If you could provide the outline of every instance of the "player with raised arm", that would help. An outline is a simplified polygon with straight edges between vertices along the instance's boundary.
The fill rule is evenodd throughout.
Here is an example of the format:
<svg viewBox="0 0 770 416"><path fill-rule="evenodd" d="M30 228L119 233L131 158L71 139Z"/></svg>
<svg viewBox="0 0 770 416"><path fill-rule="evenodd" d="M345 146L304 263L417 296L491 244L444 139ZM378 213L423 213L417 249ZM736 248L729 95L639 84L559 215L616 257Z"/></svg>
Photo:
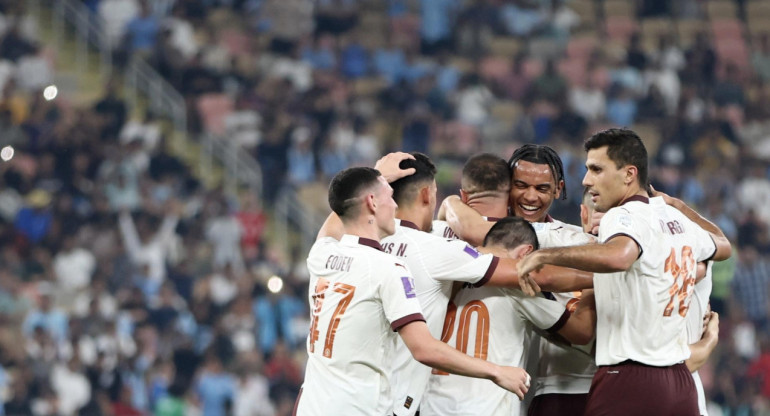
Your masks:
<svg viewBox="0 0 770 416"><path fill-rule="evenodd" d="M647 153L642 141L633 131L626 129L609 129L593 135L585 143L587 172L583 181L598 212L605 212L599 227L599 244L537 250L519 262L520 277L525 280L528 273L546 264L565 265L604 274L594 276L597 316L596 362L599 367L593 380L586 410L586 415L698 415L698 404L693 380L683 361L690 357L684 323L695 278L697 262L711 259L724 260L732 254L730 244L718 228L692 211L679 206L674 209L649 203L646 190L647 178Z"/></svg>
<svg viewBox="0 0 770 416"><path fill-rule="evenodd" d="M531 326L559 335L568 341L577 344L586 344L592 340L595 321L595 312L590 301L593 295L586 295L579 308L572 315L563 305L540 296L529 297L514 289L488 287L474 288L467 285L455 295L447 311L442 338L450 345L467 354L497 363L522 366L526 360L531 332ZM503 391L490 390L488 383L471 380L434 370L421 409L421 416L482 415L520 415L520 401L510 394ZM484 247L493 250L500 257L520 258L538 247L538 240L532 225L522 218L509 217L497 220L484 240Z"/></svg>
<svg viewBox="0 0 770 416"><path fill-rule="evenodd" d="M396 204L392 197L392 190L377 170L369 168L349 168L336 175L329 188L329 204L341 220L344 233L339 240L321 235L309 252L308 267L311 275L309 297L312 314L310 333L307 343L308 360L304 382L293 413L300 415L384 415L390 406L389 379L392 368L392 357L396 331L416 359L427 365L453 373L488 379L521 397L526 393L529 376L521 368L503 367L463 354L432 337L425 323L419 303L415 295L412 276L403 264L383 252L379 240L394 232Z"/></svg>

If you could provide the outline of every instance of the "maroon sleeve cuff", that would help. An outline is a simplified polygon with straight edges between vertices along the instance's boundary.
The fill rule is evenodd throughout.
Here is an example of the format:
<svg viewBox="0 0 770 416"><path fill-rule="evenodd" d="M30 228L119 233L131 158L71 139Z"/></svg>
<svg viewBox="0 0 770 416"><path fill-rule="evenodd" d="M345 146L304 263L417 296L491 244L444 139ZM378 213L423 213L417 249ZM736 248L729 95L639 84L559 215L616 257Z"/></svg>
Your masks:
<svg viewBox="0 0 770 416"><path fill-rule="evenodd" d="M394 332L396 332L404 326L409 323L417 321L421 321L425 322L425 319L421 313L415 313L403 317L396 320L391 323L391 327Z"/></svg>
<svg viewBox="0 0 770 416"><path fill-rule="evenodd" d="M639 250L639 255L638 253L637 259L640 258L643 253L643 249L639 242L633 237L631 235L624 233L616 233L605 239L605 243L610 240L616 237L621 236L625 236L633 240L636 244Z"/></svg>
<svg viewBox="0 0 770 416"><path fill-rule="evenodd" d="M494 256L485 274L482 279L475 283L472 287L480 287L487 283L491 278L499 263L499 257Z"/></svg>
<svg viewBox="0 0 770 416"><path fill-rule="evenodd" d="M571 314L570 313L567 309L565 309L562 315L556 323L546 330L547 332L552 333L556 333L565 325L569 318Z"/></svg>

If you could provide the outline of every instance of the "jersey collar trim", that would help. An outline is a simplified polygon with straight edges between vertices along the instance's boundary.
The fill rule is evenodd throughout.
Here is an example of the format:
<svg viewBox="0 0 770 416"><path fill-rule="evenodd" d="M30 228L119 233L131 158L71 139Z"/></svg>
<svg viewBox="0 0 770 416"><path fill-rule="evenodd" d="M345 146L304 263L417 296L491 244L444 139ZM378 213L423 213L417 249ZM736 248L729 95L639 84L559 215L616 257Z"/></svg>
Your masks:
<svg viewBox="0 0 770 416"><path fill-rule="evenodd" d="M619 205L620 206L621 206L629 202L636 201L641 202L647 204L649 204L649 198L641 195L634 195L622 201Z"/></svg>
<svg viewBox="0 0 770 416"><path fill-rule="evenodd" d="M382 246L377 241L370 239L362 237L358 237L358 244L371 247L376 249L382 251Z"/></svg>
<svg viewBox="0 0 770 416"><path fill-rule="evenodd" d="M400 220L400 225L406 227L414 229L419 231L420 230L418 226L414 223L406 220L401 219L403 220Z"/></svg>

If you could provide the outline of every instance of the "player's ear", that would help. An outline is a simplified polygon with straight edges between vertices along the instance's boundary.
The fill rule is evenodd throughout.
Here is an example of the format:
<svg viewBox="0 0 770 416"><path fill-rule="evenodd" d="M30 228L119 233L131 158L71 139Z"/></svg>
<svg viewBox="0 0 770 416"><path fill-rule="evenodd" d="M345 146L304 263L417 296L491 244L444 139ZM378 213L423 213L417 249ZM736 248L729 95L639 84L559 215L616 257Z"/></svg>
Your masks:
<svg viewBox="0 0 770 416"><path fill-rule="evenodd" d="M534 248L532 244L522 244L512 249L509 249L509 257L513 259L520 259L524 257L528 254L534 251Z"/></svg>
<svg viewBox="0 0 770 416"><path fill-rule="evenodd" d="M375 195L371 193L365 196L364 201L365 199L365 204L367 208L372 214L376 212L376 208Z"/></svg>
<svg viewBox="0 0 770 416"><path fill-rule="evenodd" d="M421 202L425 205L426 205L430 204L431 198L431 191L430 186L425 186L421 188L420 189L420 196Z"/></svg>
<svg viewBox="0 0 770 416"><path fill-rule="evenodd" d="M560 180L557 184L557 185L554 192L554 199L559 199L564 188L565 184L563 180Z"/></svg>
<svg viewBox="0 0 770 416"><path fill-rule="evenodd" d="M637 180L638 174L638 170L636 166L631 165L627 165L626 168L624 182L627 185Z"/></svg>
<svg viewBox="0 0 770 416"><path fill-rule="evenodd" d="M460 189L460 195L461 201L466 204L467 204L468 200L468 193L462 189Z"/></svg>

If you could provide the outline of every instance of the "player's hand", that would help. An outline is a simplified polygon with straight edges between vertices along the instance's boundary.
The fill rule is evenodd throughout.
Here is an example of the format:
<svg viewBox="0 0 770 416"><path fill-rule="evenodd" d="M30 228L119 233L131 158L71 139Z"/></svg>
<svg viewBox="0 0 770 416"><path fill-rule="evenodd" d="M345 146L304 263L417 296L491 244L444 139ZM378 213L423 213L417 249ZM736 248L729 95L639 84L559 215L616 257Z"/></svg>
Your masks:
<svg viewBox="0 0 770 416"><path fill-rule="evenodd" d="M403 169L399 167L400 162L407 159L416 159L411 154L403 152L393 152L384 156L377 161L374 168L378 170L388 183L391 183L401 178L414 174L417 170L413 168Z"/></svg>
<svg viewBox="0 0 770 416"><path fill-rule="evenodd" d="M717 312L712 311L706 314L706 317L704 317L704 329L703 338L712 337L718 340L719 336L719 316Z"/></svg>
<svg viewBox="0 0 770 416"><path fill-rule="evenodd" d="M651 194L652 197L662 197L665 203L668 205L674 206L675 200L675 198L673 198L667 194L656 190L654 188L651 184L650 186Z"/></svg>
<svg viewBox="0 0 770 416"><path fill-rule="evenodd" d="M527 255L520 260L517 265L518 276L521 290L528 295L532 296L539 291L539 287L532 277L529 275L533 272L538 271L542 268L544 264L540 262L537 250Z"/></svg>
<svg viewBox="0 0 770 416"><path fill-rule="evenodd" d="M590 233L591 234L595 236L598 236L599 232L599 227L601 219L605 214L606 213L594 211L591 216L590 221L591 228Z"/></svg>
<svg viewBox="0 0 770 416"><path fill-rule="evenodd" d="M498 374L493 381L499 386L507 390L512 392L518 396L520 400L523 400L525 395L530 388L531 378L524 369L516 367L501 366Z"/></svg>

